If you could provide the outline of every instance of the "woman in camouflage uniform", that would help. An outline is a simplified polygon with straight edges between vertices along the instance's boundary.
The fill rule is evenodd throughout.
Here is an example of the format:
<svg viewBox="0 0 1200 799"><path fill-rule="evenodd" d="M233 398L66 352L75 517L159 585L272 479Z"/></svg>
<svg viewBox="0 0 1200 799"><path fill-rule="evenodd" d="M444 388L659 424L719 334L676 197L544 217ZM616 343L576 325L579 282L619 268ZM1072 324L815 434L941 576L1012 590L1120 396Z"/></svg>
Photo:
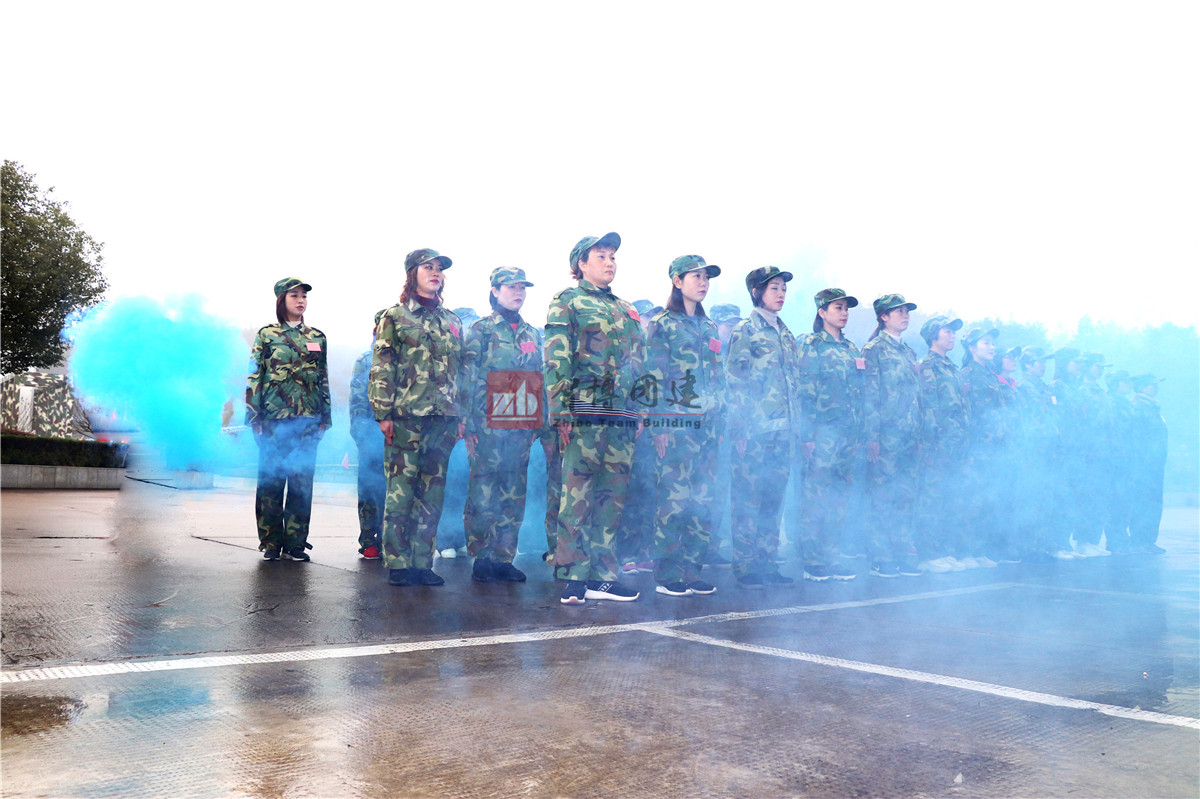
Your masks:
<svg viewBox="0 0 1200 799"><path fill-rule="evenodd" d="M1020 560L1013 545L1011 525L1004 511L1011 506L1006 488L1010 483L1010 476L1005 473L1009 435L1008 408L1015 399L1015 391L994 372L990 365L995 355L994 341L999 331L974 328L964 338L963 379L969 406L970 422L968 434L968 484L964 494L968 502L966 523L974 538L976 563L985 566L1003 562L1016 563Z"/></svg>
<svg viewBox="0 0 1200 799"><path fill-rule="evenodd" d="M464 520L468 552L474 559L472 577L476 582L525 581L526 575L512 564L524 516L530 448L541 426L541 418L517 419L540 407L542 336L519 315L530 283L521 268L499 267L491 272L489 301L494 312L473 324L464 349L464 426L469 465L469 478ZM488 408L488 375L495 372L535 373L535 382L523 378L503 388Z"/></svg>
<svg viewBox="0 0 1200 799"><path fill-rule="evenodd" d="M406 283L398 304L385 311L378 324L370 375L369 400L385 440L385 468L388 484L383 523L383 560L388 572L388 583L395 586L442 585L445 581L430 569L444 497L450 452L461 433L459 423L462 349L460 319L443 306L441 298L445 283L443 272L452 265L452 260L427 247L409 253L405 258Z"/></svg>
<svg viewBox="0 0 1200 799"><path fill-rule="evenodd" d="M866 367L857 347L843 336L850 308L858 306L858 300L837 287L819 291L814 298L817 310L812 333L800 341L800 418L799 431L804 471L800 517L800 540L805 579L815 581L855 579L855 573L840 562L840 549L850 497L856 454L860 445L862 416L862 376Z"/></svg>
<svg viewBox="0 0 1200 799"><path fill-rule="evenodd" d="M923 419L918 363L914 352L901 338L908 326L910 311L918 307L898 294L887 294L874 301L873 306L877 319L877 328L863 350L865 366L865 429L872 522L869 547L872 560L871 574L878 577L917 576L923 573L916 565L917 558L912 539L912 528L920 465L919 456Z"/></svg>
<svg viewBox="0 0 1200 799"><path fill-rule="evenodd" d="M673 287L666 308L653 316L648 327L648 374L653 376L658 389L659 410L650 419L653 446L656 454L656 508L654 530L656 592L673 596L714 594L716 587L699 579L712 528L718 447L723 421L724 369L717 325L706 316L702 303L712 279L722 271L696 254L676 258L668 268Z"/></svg>
<svg viewBox="0 0 1200 799"><path fill-rule="evenodd" d="M303 317L310 285L297 278L284 278L275 284L277 323L259 329L252 349L251 368L246 391L246 424L253 430L259 449L258 481L255 506L260 546L266 560L292 559L308 562L307 547L317 446L323 433L332 425L325 334L305 324Z"/></svg>
<svg viewBox="0 0 1200 799"><path fill-rule="evenodd" d="M798 350L795 339L778 315L786 300L786 284L793 276L773 266L752 270L745 279L754 307L749 317L737 325L731 335L726 365L729 412L729 431L734 451L731 482L731 507L734 573L743 588L760 589L767 585L793 584L794 580L779 573L775 559L779 543L781 503L790 473L795 432L799 424Z"/></svg>

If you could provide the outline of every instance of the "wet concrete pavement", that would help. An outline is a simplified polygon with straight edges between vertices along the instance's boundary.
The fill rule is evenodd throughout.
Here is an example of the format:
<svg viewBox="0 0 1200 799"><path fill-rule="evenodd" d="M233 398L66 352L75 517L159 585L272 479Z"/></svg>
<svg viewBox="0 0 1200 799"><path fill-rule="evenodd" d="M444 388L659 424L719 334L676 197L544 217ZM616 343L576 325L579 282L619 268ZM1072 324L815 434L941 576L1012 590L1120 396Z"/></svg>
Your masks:
<svg viewBox="0 0 1200 799"><path fill-rule="evenodd" d="M628 581L644 591L641 601L565 607L538 552L517 560L531 577L526 584L475 585L467 559L438 561L446 587L391 589L379 564L357 558L353 490L320 497L314 506L313 563L263 563L255 550L252 492L240 488L187 492L132 481L120 492L2 492L0 768L4 796L997 796L1200 796L1199 522L1196 509L1168 508L1162 538L1164 556L1113 557L886 580L870 578L754 593L737 590L728 571L705 575L720 588L711 598L655 596L649 574Z"/></svg>

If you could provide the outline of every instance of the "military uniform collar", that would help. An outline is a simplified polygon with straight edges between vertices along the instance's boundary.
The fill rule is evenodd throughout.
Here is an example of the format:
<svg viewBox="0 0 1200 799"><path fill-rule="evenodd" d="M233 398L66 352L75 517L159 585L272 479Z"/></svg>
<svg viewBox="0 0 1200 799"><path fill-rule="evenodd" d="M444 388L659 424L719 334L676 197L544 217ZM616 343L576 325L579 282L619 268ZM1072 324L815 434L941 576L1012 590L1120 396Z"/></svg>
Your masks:
<svg viewBox="0 0 1200 799"><path fill-rule="evenodd" d="M583 289L591 293L604 294L611 296L615 296L610 287L601 288L583 278L578 278L578 286Z"/></svg>

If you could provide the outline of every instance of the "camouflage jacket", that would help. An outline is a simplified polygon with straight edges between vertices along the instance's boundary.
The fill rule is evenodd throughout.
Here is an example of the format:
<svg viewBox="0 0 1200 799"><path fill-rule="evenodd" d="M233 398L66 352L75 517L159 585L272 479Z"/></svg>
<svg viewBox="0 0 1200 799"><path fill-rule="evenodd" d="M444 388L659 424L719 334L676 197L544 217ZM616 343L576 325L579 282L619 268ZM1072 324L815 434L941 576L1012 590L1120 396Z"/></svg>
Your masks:
<svg viewBox="0 0 1200 799"><path fill-rule="evenodd" d="M707 317L691 316L675 311L663 310L652 317L647 333L647 374L653 377L657 389L654 406L649 409L650 415L707 415L707 423L721 427L725 402L725 376L717 325Z"/></svg>
<svg viewBox="0 0 1200 799"><path fill-rule="evenodd" d="M377 422L371 408L368 395L369 383L369 376L373 354L373 348L363 352L355 362L352 372L349 395L349 412L351 429L352 433L365 428L377 428Z"/></svg>
<svg viewBox="0 0 1200 799"><path fill-rule="evenodd" d="M969 408L965 394L965 387L961 372L947 356L931 351L920 361L920 376L924 416L923 441L929 449L927 455L956 457L965 451L969 422Z"/></svg>
<svg viewBox="0 0 1200 799"><path fill-rule="evenodd" d="M506 322L501 312L497 311L476 321L469 330L463 353L464 365L463 415L467 434L476 434L486 426L487 413L486 400L486 385L488 373L495 371L525 371L542 373L542 338L538 331L521 318L515 326Z"/></svg>
<svg viewBox="0 0 1200 799"><path fill-rule="evenodd" d="M549 306L546 323L544 373L551 417L561 419L580 414L594 416L625 415L642 411L634 390L643 369L644 337L637 312L631 304L617 297L608 289L599 288L581 278L577 286L558 292Z"/></svg>
<svg viewBox="0 0 1200 799"><path fill-rule="evenodd" d="M820 426L835 426L852 432L856 439L861 434L863 394L862 390L865 364L857 347L843 336L839 342L826 330L798 338L799 347L800 441L813 442L816 430Z"/></svg>
<svg viewBox="0 0 1200 799"><path fill-rule="evenodd" d="M774 328L756 308L732 330L726 361L726 377L728 408L728 430L731 438L740 440L780 431L795 431L799 423L799 353L794 337L781 318L777 320L778 329Z"/></svg>
<svg viewBox="0 0 1200 799"><path fill-rule="evenodd" d="M440 304L432 310L425 308L413 297L388 309L379 320L374 346L368 395L376 421L413 416L459 416L462 354L461 325L459 318Z"/></svg>
<svg viewBox="0 0 1200 799"><path fill-rule="evenodd" d="M278 323L260 328L252 347L249 375L246 391L246 425L257 425L266 420L300 417L319 417L321 426L331 426L331 406L327 359L327 343L324 333L301 322L297 327Z"/></svg>
<svg viewBox="0 0 1200 799"><path fill-rule="evenodd" d="M876 442L884 435L905 439L914 438L919 441L924 421L918 363L914 352L903 340L897 341L884 331L868 342L863 349L865 364L864 383L865 441Z"/></svg>
<svg viewBox="0 0 1200 799"><path fill-rule="evenodd" d="M1045 450L1051 450L1056 447L1057 423L1052 391L1042 378L1024 373L1017 384L1015 424L1015 432L1024 447L1034 447Z"/></svg>
<svg viewBox="0 0 1200 799"><path fill-rule="evenodd" d="M1107 422L1107 435L1106 454L1111 463L1120 463L1130 457L1136 444L1132 431L1133 417L1134 410L1131 397L1112 392L1106 393L1108 409L1106 414Z"/></svg>
<svg viewBox="0 0 1200 799"><path fill-rule="evenodd" d="M1079 383L1077 378L1064 377L1054 380L1051 387L1051 402L1054 407L1056 424L1062 449L1066 452L1077 452L1082 435L1081 422L1078 413L1080 404Z"/></svg>
<svg viewBox="0 0 1200 799"><path fill-rule="evenodd" d="M1101 385L1095 380L1083 379L1078 386L1076 411L1080 437L1077 443L1084 448L1085 452L1097 455L1103 454L1108 438L1110 404L1106 393Z"/></svg>
<svg viewBox="0 0 1200 799"><path fill-rule="evenodd" d="M995 450L1004 445L1009 436L1008 413L1010 405L1015 398L1015 392L989 367L972 359L963 370L964 383L971 410L971 423L969 431L969 446L976 451Z"/></svg>
<svg viewBox="0 0 1200 799"><path fill-rule="evenodd" d="M1135 393L1131 402L1131 427L1136 443L1131 452L1132 461L1135 467L1145 469L1161 469L1166 460L1168 451L1167 446L1168 432L1166 423L1162 415L1160 405L1156 399L1140 393Z"/></svg>

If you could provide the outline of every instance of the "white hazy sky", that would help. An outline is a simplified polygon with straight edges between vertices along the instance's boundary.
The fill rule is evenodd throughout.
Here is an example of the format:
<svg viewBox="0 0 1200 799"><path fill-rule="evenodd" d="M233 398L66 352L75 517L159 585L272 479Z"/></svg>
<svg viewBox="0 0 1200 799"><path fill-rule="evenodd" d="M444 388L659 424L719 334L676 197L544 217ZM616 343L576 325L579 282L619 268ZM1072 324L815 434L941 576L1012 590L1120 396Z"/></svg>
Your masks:
<svg viewBox="0 0 1200 799"><path fill-rule="evenodd" d="M0 150L69 202L76 220L103 243L112 296L201 290L216 310L246 327L273 321L273 281L294 274L314 284L308 319L337 341L364 341L373 311L394 302L403 282L403 254L428 245L452 257L446 304L486 308L486 274L497 265L523 266L534 280L525 315L539 324L552 293L568 284L567 255L577 238L617 230L624 238L615 290L627 299L665 297L669 260L693 251L726 268L708 301L746 301L741 279L750 268L772 263L797 272L807 286L837 285L866 300L896 290L927 309L1070 326L1083 314L1133 325L1200 322L1200 90L1200 5L1190 2L619 3L431 2L354 3L10 3L3 4L5 75ZM813 310L808 296L793 296L785 312L807 324Z"/></svg>

